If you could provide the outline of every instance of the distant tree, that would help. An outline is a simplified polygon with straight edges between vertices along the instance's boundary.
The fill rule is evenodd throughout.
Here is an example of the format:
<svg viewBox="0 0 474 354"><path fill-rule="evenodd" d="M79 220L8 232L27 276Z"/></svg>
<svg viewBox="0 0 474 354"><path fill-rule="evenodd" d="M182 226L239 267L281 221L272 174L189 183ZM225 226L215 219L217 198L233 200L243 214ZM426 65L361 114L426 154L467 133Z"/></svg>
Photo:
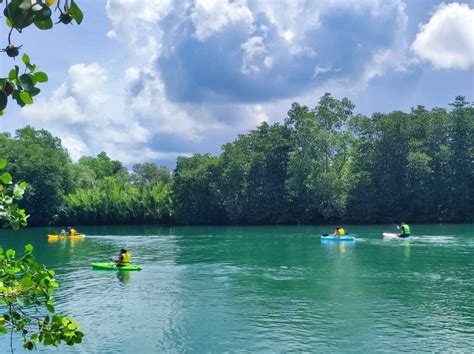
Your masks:
<svg viewBox="0 0 474 354"><path fill-rule="evenodd" d="M52 136L47 130L37 130L30 127L17 130L13 138L8 134L0 134L0 155L9 160L9 171L15 179L25 180L29 182L21 205L32 214L29 221L31 225L46 225L54 221L64 201L64 196L73 190L72 163L66 150L61 144L60 139Z"/></svg>
<svg viewBox="0 0 474 354"><path fill-rule="evenodd" d="M347 192L349 185L350 148L352 144L352 137L346 128L347 121L351 118L354 105L347 99L338 100L326 93L320 100L314 109L294 103L285 120L285 125L292 129L296 148L291 154L288 165L288 174L287 187L289 195L295 206L296 216L301 222L322 222L339 219L344 216Z"/></svg>
<svg viewBox="0 0 474 354"><path fill-rule="evenodd" d="M270 125L264 122L255 130L240 136L234 142L223 145L221 159L221 172L218 185L223 205L227 216L232 223L242 223L257 224L280 223L288 222L289 214L285 184L287 176L287 166L292 148L291 131L286 127L279 124Z"/></svg>
<svg viewBox="0 0 474 354"><path fill-rule="evenodd" d="M165 166L158 166L154 163L143 163L141 164L137 164L133 166L133 179L136 183L143 184L152 184L162 182L167 184L171 182L172 175L170 170Z"/></svg>
<svg viewBox="0 0 474 354"><path fill-rule="evenodd" d="M83 166L87 166L95 173L96 179L101 180L105 177L113 176L120 171L124 169L123 164L119 161L110 159L105 152L101 152L95 157L88 156L80 158L78 163Z"/></svg>
<svg viewBox="0 0 474 354"><path fill-rule="evenodd" d="M201 155L197 154L191 157L178 157L174 174L173 192L175 200L174 205L175 209L176 221L181 224L222 224L226 221L224 212L218 196L217 182L220 174L220 161L219 157L207 155Z"/></svg>

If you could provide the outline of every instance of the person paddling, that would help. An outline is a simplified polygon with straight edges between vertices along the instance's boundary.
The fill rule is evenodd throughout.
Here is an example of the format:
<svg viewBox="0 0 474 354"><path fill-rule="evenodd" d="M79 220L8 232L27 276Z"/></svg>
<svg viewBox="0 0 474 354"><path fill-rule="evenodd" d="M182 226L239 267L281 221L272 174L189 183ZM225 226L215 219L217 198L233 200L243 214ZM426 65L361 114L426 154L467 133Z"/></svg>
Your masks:
<svg viewBox="0 0 474 354"><path fill-rule="evenodd" d="M398 234L398 237L402 238L406 238L410 236L411 231L409 225L402 221L400 226L397 226L397 230L398 229L402 231Z"/></svg>
<svg viewBox="0 0 474 354"><path fill-rule="evenodd" d="M127 249L122 248L118 257L112 260L116 263L117 268L118 267L127 266L130 264L131 256Z"/></svg>
<svg viewBox="0 0 474 354"><path fill-rule="evenodd" d="M345 234L345 230L341 227L336 227L335 231L333 235L334 235L338 237L344 236Z"/></svg>
<svg viewBox="0 0 474 354"><path fill-rule="evenodd" d="M68 236L75 236L77 233L78 232L74 229L70 227L68 229Z"/></svg>

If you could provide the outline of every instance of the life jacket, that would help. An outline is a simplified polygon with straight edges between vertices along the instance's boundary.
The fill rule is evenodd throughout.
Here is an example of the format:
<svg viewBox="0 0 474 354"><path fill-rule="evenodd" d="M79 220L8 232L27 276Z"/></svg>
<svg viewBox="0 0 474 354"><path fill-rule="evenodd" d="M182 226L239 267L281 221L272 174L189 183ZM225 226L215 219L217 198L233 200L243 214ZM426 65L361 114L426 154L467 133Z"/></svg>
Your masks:
<svg viewBox="0 0 474 354"><path fill-rule="evenodd" d="M125 266L130 264L131 256L132 255L129 252L121 254L122 258L122 259L119 265L121 266Z"/></svg>
<svg viewBox="0 0 474 354"><path fill-rule="evenodd" d="M411 232L410 233L410 229L409 225L405 224L401 226L402 234L410 234Z"/></svg>
<svg viewBox="0 0 474 354"><path fill-rule="evenodd" d="M71 229L69 235L72 236L76 235L77 231L75 229Z"/></svg>
<svg viewBox="0 0 474 354"><path fill-rule="evenodd" d="M339 228L338 233L338 235L342 236L345 235L345 230L343 228Z"/></svg>

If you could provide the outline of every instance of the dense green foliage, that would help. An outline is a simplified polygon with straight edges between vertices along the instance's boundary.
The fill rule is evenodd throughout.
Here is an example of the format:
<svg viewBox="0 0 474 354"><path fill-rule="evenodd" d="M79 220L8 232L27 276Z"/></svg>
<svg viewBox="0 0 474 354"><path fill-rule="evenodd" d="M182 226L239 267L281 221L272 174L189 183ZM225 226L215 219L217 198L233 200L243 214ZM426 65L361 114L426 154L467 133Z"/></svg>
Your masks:
<svg viewBox="0 0 474 354"><path fill-rule="evenodd" d="M153 184L133 184L117 177L106 177L93 187L88 189L79 188L65 197L65 205L61 221L66 224L98 225L102 224L171 223L173 214L171 185L160 181Z"/></svg>
<svg viewBox="0 0 474 354"><path fill-rule="evenodd" d="M262 124L256 129L223 146L221 156L202 155L179 157L173 174L165 167L149 163L135 165L131 173L118 161L111 160L105 153L81 158L77 163L73 163L59 140L47 132L28 127L17 131L14 137L4 134L0 135L0 153L11 161L10 172L14 178L29 181L22 204L32 215L31 224L114 224L137 223L220 224L330 223L339 222L371 223L404 220L408 222L461 222L474 221L474 150L473 145L474 123L474 107L459 96L449 110L438 108L428 110L420 106L409 112L374 113L371 117L353 114L354 105L348 99L338 100L326 93L313 109L293 103L283 124Z"/></svg>
<svg viewBox="0 0 474 354"><path fill-rule="evenodd" d="M408 113L394 112L387 114L376 113L369 117L353 114L353 105L348 99L338 100L326 93L313 109L293 103L283 126L264 123L257 129L239 137L234 142L224 145L222 153L219 157L204 156L182 157L178 161L175 172L175 200L177 221L181 223L226 223L251 224L274 223L316 223L339 222L370 223L406 220L412 222L472 222L474 218L474 143L474 106L458 96L451 111L438 108L429 111L420 106Z"/></svg>
<svg viewBox="0 0 474 354"><path fill-rule="evenodd" d="M61 145L60 140L44 130L36 130L30 127L17 130L15 137L5 133L0 135L0 155L6 158L9 162L9 171L16 180L27 180L29 183L21 205L32 214L29 221L30 225L42 225L55 221L66 194L72 191L73 185L73 176L71 166L71 161L67 152Z"/></svg>
<svg viewBox="0 0 474 354"><path fill-rule="evenodd" d="M73 345L81 342L84 335L79 329L80 327L70 318L60 315L55 315L54 300L53 295L55 290L59 285L54 278L55 272L36 262L32 253L33 249L32 245L28 244L22 257L17 258L14 250L10 249L5 252L0 247L0 297L3 311L0 323L0 334L7 334L8 330L20 333L23 338L23 346L30 350L35 348L38 343L58 346L62 342Z"/></svg>
<svg viewBox="0 0 474 354"><path fill-rule="evenodd" d="M64 342L70 345L81 343L83 335L79 330L79 326L70 318L60 315L50 315L55 312L53 295L55 290L59 285L54 278L55 272L36 262L32 253L33 247L28 244L22 257L16 259L16 253L12 248L5 251L0 247L0 308L3 312L0 317L0 334L4 334L16 332L22 336L24 347L29 350L36 348L36 344L40 343L44 345L58 345ZM0 176L0 219L3 227L10 227L16 229L26 226L28 217L24 209L20 208L16 203L23 197L27 184L23 182L14 185L10 172L3 172ZM0 169L7 168L7 161L0 158ZM13 345L11 341L12 351L13 353Z"/></svg>
<svg viewBox="0 0 474 354"><path fill-rule="evenodd" d="M29 216L26 213L24 209L19 208L16 202L23 197L27 185L24 181L18 184L13 184L12 177L9 172L3 172L0 176L0 219L3 228L10 227L15 230L16 230L27 225L27 220ZM7 161L4 159L0 159L0 170L3 170L7 165Z"/></svg>

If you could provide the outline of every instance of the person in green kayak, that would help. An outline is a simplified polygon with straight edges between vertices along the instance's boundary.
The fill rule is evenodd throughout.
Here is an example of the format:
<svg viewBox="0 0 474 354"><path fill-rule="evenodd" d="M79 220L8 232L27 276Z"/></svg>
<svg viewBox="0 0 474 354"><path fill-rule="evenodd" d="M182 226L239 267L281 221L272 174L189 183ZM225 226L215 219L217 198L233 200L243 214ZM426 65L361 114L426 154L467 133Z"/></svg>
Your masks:
<svg viewBox="0 0 474 354"><path fill-rule="evenodd" d="M398 229L402 231L398 234L398 237L402 238L406 238L410 236L410 232L411 232L409 225L402 221L400 226L397 226L397 230Z"/></svg>
<svg viewBox="0 0 474 354"><path fill-rule="evenodd" d="M114 259L114 263L115 262L117 267L126 266L127 266L130 264L131 256L127 249L122 248L118 257Z"/></svg>

